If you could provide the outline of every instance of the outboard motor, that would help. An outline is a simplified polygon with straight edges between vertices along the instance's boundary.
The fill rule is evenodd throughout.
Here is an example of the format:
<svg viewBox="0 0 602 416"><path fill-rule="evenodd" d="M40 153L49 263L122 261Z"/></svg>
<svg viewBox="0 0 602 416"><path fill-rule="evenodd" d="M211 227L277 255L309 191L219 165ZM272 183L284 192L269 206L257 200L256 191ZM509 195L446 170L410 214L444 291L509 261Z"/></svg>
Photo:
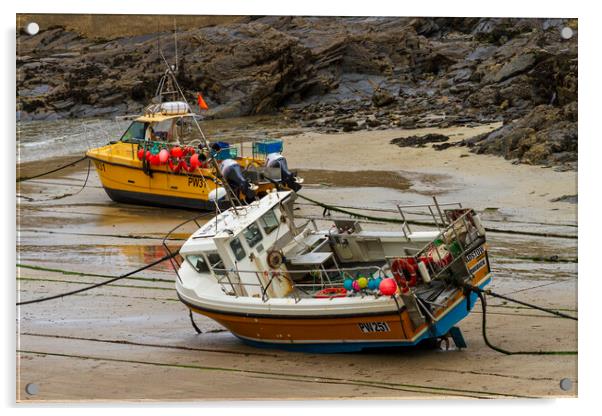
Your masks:
<svg viewBox="0 0 602 416"><path fill-rule="evenodd" d="M243 176L241 167L234 159L227 159L223 161L222 160L221 169L222 174L232 189L238 196L241 192L244 194L246 202L250 203L254 201L256 197L255 192L251 189L251 185Z"/></svg>
<svg viewBox="0 0 602 416"><path fill-rule="evenodd" d="M270 153L266 160L266 167L274 168L275 167L279 167L281 172L281 178L282 182L290 189L296 192L300 190L301 186L295 179L295 175L288 170L288 165L286 159L279 153Z"/></svg>

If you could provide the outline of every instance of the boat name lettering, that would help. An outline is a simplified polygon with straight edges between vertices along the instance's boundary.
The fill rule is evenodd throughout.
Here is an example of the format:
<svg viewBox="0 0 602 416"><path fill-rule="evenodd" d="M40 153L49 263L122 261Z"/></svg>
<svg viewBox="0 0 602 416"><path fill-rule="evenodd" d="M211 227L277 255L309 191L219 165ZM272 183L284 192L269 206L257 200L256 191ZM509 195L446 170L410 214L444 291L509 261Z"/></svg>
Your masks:
<svg viewBox="0 0 602 416"><path fill-rule="evenodd" d="M102 171L106 171L106 168L104 163L99 161L94 161L97 168L97 170Z"/></svg>
<svg viewBox="0 0 602 416"><path fill-rule="evenodd" d="M201 188L204 187L204 182L201 178L193 176L188 176L188 186L193 186Z"/></svg>
<svg viewBox="0 0 602 416"><path fill-rule="evenodd" d="M368 322L364 323L358 323L358 325L360 329L363 333L384 332L390 332L390 328L388 324L385 322Z"/></svg>
<svg viewBox="0 0 602 416"><path fill-rule="evenodd" d="M470 273L473 274L480 269L486 265L486 259L480 259L482 260L478 261L476 265L470 268Z"/></svg>
<svg viewBox="0 0 602 416"><path fill-rule="evenodd" d="M478 257L484 253L485 251L483 246L480 246L466 256L466 260L467 262L472 260Z"/></svg>

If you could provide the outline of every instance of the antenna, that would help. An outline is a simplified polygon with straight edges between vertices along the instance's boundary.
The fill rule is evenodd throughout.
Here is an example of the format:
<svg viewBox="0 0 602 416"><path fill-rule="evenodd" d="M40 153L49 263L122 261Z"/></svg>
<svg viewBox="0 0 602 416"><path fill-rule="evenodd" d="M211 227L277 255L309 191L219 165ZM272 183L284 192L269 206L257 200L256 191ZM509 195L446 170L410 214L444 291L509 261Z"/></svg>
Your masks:
<svg viewBox="0 0 602 416"><path fill-rule="evenodd" d="M176 16L174 16L174 35L175 55L175 71L179 70L178 69L178 56L177 33Z"/></svg>

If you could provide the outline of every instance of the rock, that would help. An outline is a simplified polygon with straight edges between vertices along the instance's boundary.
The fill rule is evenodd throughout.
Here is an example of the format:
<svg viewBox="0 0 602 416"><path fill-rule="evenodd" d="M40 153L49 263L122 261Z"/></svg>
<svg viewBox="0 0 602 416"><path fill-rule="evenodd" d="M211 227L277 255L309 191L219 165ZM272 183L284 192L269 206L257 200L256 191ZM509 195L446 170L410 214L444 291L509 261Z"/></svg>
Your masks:
<svg viewBox="0 0 602 416"><path fill-rule="evenodd" d="M377 89L373 94L371 99L374 106L379 107L383 107L393 103L397 99L391 93L383 89Z"/></svg>
<svg viewBox="0 0 602 416"><path fill-rule="evenodd" d="M534 66L537 61L536 55L533 53L527 53L516 57L506 64L497 72L484 78L483 83L487 84L490 83L498 83L517 74L524 72Z"/></svg>
<svg viewBox="0 0 602 416"><path fill-rule="evenodd" d="M572 23L566 19L339 17L289 17L266 16L180 31L178 37L179 61L177 78L189 100L194 101L200 91L211 109L204 116L214 119L285 111L295 123L323 131L467 125L504 120L501 130L460 143L479 153L498 154L511 160L565 169L576 169L578 73L577 35L568 40L560 38L559 29ZM164 67L157 63L156 48L158 33L94 40L56 26L31 37L18 32L17 83L19 116L23 120L53 117L82 117L139 111L153 96ZM167 61L173 62L173 51L165 47ZM448 143L439 143L438 149L449 147Z"/></svg>
<svg viewBox="0 0 602 416"><path fill-rule="evenodd" d="M479 153L497 154L503 156L507 159L516 159L523 163L543 165L563 165L572 166L577 160L577 123L569 118L572 112L571 108L559 108L547 105L540 105L521 118L505 125L498 129L479 138L478 142L475 143L473 151Z"/></svg>
<svg viewBox="0 0 602 416"><path fill-rule="evenodd" d="M390 141L390 144L395 144L401 147L425 147L429 143L437 143L449 141L449 137L441 134L428 134L423 136L414 136L395 138Z"/></svg>

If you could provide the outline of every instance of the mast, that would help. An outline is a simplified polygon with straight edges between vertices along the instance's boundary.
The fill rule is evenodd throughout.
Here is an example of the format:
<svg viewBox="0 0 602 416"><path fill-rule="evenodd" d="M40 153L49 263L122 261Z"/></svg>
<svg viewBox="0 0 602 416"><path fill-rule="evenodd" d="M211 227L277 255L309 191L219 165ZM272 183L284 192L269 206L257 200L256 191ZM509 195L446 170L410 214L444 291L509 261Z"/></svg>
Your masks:
<svg viewBox="0 0 602 416"><path fill-rule="evenodd" d="M235 195L227 181L223 176L215 158L211 158L212 166L214 168L216 176L219 178L226 191L226 195L230 204L234 210L235 214L238 214L237 203L240 204L240 199ZM175 87L174 93L177 91L185 103L191 108L189 103L185 95L181 89L175 75L174 68L170 65L161 51L159 51L161 57L167 67L166 73L164 77L170 76L170 80ZM203 144L206 148L209 148L209 142L203 132L195 116L193 116L192 119L201 136Z"/></svg>

